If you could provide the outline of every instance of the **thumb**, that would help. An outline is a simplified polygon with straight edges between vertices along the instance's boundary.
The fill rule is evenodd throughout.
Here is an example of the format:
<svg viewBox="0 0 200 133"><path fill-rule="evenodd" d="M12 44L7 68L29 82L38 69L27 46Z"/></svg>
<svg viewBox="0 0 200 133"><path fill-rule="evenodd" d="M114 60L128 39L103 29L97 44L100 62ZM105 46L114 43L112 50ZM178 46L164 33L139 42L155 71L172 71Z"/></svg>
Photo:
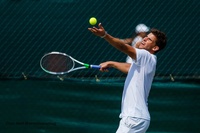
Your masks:
<svg viewBox="0 0 200 133"><path fill-rule="evenodd" d="M101 23L98 24L100 25L98 25L100 29L104 29Z"/></svg>

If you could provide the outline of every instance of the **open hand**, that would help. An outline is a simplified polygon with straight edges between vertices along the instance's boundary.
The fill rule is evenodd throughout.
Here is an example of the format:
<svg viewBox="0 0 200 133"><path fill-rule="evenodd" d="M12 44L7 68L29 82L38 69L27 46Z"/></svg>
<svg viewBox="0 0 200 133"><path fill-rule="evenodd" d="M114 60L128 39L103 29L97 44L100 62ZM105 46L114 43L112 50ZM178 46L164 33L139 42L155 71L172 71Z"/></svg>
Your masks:
<svg viewBox="0 0 200 133"><path fill-rule="evenodd" d="M98 25L98 29L97 27L88 28L88 30L92 32L94 35L102 37L103 36L107 33L106 32L104 28L100 22Z"/></svg>

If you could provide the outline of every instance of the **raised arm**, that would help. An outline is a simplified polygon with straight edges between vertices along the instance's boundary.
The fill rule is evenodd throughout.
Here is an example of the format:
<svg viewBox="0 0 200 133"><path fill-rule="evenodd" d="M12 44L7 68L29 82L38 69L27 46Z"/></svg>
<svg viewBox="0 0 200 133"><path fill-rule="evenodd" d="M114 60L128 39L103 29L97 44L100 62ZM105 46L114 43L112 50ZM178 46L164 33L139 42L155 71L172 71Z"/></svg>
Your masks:
<svg viewBox="0 0 200 133"><path fill-rule="evenodd" d="M100 22L98 26L99 28L94 27L92 28L88 28L88 30L89 30L94 34L97 36L101 36L100 37L105 39L108 42L114 47L122 52L123 52L131 57L131 58L136 59L136 52L135 48L134 48L131 46L127 44L123 41L108 34L105 30L101 24Z"/></svg>
<svg viewBox="0 0 200 133"><path fill-rule="evenodd" d="M124 41L124 43L131 45L133 40L133 38L124 38L126 39L121 39L119 40Z"/></svg>

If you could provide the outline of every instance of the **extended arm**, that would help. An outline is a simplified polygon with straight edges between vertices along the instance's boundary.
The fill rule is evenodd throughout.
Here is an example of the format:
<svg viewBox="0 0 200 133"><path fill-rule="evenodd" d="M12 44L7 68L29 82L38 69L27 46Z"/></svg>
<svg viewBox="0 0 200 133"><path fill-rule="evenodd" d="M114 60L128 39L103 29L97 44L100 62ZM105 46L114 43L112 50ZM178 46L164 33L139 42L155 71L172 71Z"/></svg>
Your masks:
<svg viewBox="0 0 200 133"><path fill-rule="evenodd" d="M102 35L104 39L112 45L112 46L128 55L132 58L136 60L136 52L135 48L134 48L131 46L127 44L123 41L108 34L106 32L100 22L99 27L99 29L95 27L91 28L88 28L88 30L89 30L94 34L97 36L98 36L102 37Z"/></svg>
<svg viewBox="0 0 200 133"><path fill-rule="evenodd" d="M123 41L124 41L124 43L131 45L133 40L133 38L127 38L123 39L119 39Z"/></svg>

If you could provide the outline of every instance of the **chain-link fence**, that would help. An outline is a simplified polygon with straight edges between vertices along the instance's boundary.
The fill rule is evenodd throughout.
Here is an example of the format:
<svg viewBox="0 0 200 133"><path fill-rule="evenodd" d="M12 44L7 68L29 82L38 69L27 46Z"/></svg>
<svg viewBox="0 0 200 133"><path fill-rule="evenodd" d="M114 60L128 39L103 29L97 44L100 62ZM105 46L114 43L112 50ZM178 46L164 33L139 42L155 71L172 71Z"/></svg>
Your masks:
<svg viewBox="0 0 200 133"><path fill-rule="evenodd" d="M167 48L158 54L158 60L156 76L161 79L164 78L199 78L200 76L200 62L198 58L199 54L199 13L199 8L200 4L199 0L182 1L178 0L164 0L160 1L156 0L145 0L141 1L135 0L0 0L0 41L1 57L0 78L7 78L35 77L38 78L50 77L52 76L43 72L39 65L40 58L47 52L56 51L63 52L68 54L79 60L87 63L96 64L109 60L121 61L125 61L126 55L118 51L111 46L104 40L92 35L86 28L91 27L88 22L89 18L94 16L101 22L109 33L114 36L120 38L124 38L131 37L137 24L143 23L152 28L156 28L166 32L168 39ZM120 78L125 76L122 73L116 70L112 70L108 73L102 73L96 70L80 70L63 76L66 77L73 77L77 78L86 77L100 77L109 78L114 77Z"/></svg>

